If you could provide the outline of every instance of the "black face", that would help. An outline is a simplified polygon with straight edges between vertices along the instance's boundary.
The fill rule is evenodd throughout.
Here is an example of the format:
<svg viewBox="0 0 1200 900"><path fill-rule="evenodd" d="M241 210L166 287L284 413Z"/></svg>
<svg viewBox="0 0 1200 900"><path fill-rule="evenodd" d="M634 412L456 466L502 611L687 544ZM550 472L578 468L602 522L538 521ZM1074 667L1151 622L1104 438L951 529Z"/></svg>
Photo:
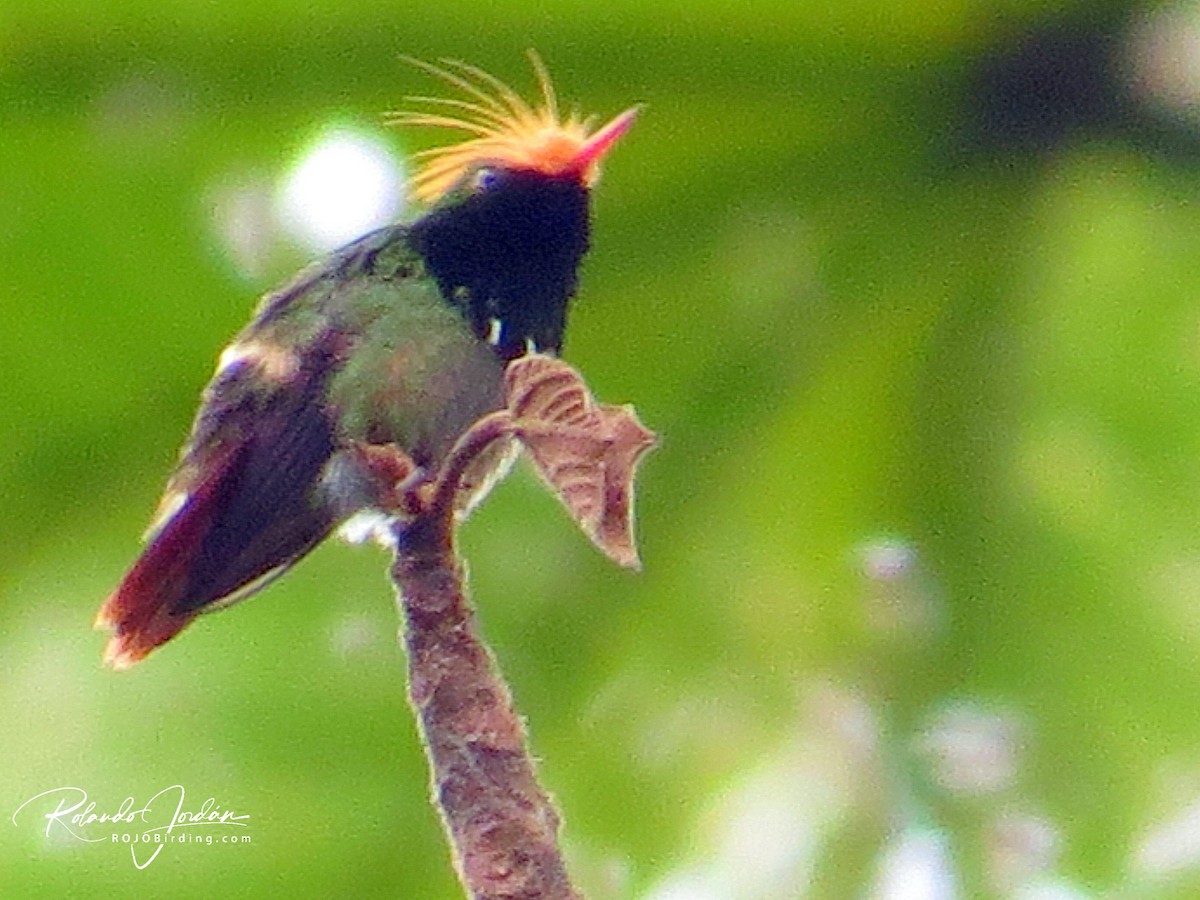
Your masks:
<svg viewBox="0 0 1200 900"><path fill-rule="evenodd" d="M529 342L542 351L558 351L562 345L568 301L576 290L578 267L589 245L589 200L587 188L576 177L552 177L526 170L481 167L475 170L412 227L414 246L424 257L448 302L460 307L479 336L493 344L507 360L525 353Z"/></svg>

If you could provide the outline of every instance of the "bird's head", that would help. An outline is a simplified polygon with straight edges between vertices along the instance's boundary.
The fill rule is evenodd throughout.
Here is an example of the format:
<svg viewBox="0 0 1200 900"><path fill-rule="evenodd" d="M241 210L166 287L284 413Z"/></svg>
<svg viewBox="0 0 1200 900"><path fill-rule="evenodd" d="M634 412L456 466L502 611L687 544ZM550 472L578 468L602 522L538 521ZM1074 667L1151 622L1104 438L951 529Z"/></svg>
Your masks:
<svg viewBox="0 0 1200 900"><path fill-rule="evenodd" d="M410 58L410 63L442 80L461 93L459 97L409 96L408 100L427 109L392 114L389 119L396 124L446 128L470 135L467 140L423 151L414 158L420 165L412 183L415 197L428 204L463 197L495 184L493 174L512 171L551 180L573 181L586 190L598 181L602 159L632 125L641 107L632 107L597 129L592 118L581 118L576 112L563 119L560 115L556 92L540 56L529 54L541 91L541 104L531 105L505 83L481 69L456 60L445 60L439 66Z"/></svg>
<svg viewBox="0 0 1200 900"><path fill-rule="evenodd" d="M560 116L555 92L541 59L530 55L541 89L540 104L531 104L494 76L460 61L444 61L440 66L412 60L415 65L455 88L459 97L408 97L425 110L393 114L390 119L398 124L452 129L467 134L467 140L419 152L411 189L416 198L428 205L428 212L413 225L420 246L448 296L459 303L480 336L488 338L506 358L521 354L530 346L555 352L561 346L567 301L574 292L578 267L589 243L589 192L599 178L602 160L633 124L640 108L632 107L598 128L591 119Z"/></svg>

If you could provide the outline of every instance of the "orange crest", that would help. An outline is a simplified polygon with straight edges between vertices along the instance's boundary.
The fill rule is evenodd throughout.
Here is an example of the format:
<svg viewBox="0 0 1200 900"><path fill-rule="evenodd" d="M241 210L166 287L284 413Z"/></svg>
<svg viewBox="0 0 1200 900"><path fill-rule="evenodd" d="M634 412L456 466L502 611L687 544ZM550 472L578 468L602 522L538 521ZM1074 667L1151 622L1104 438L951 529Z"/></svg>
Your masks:
<svg viewBox="0 0 1200 900"><path fill-rule="evenodd" d="M414 155L421 164L412 180L414 194L425 203L434 202L473 166L486 163L537 171L549 176L576 175L589 186L598 176L601 158L631 126L637 114L637 106L626 111L601 128L593 131L591 119L580 119L576 113L560 120L555 91L542 60L532 50L529 55L541 89L541 105L533 107L503 81L480 69L458 60L443 60L440 66L409 58L409 62L461 91L462 98L411 97L407 100L431 107L433 111L390 114L389 122L402 125L443 127L465 132L473 137L460 143L429 149Z"/></svg>

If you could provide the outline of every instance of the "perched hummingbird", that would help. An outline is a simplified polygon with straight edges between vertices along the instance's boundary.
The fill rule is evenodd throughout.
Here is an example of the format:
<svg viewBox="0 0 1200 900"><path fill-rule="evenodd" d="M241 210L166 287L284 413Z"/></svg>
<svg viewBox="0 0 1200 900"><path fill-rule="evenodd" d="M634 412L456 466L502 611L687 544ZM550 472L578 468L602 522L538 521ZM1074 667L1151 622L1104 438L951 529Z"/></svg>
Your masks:
<svg viewBox="0 0 1200 900"><path fill-rule="evenodd" d="M197 615L247 597L280 575L341 526L392 514L376 507L397 473L386 462L398 448L420 467L433 472L460 435L479 417L501 406L504 365L529 351L556 353L562 346L567 310L589 240L589 195L602 159L633 123L638 108L625 111L599 129L573 115L561 120L551 82L539 59L531 55L541 89L541 104L531 106L508 86L479 69L457 61L417 65L453 86L459 97L411 97L426 110L396 115L397 123L463 130L468 140L426 151L412 187L429 208L411 222L377 229L304 270L289 283L264 297L249 325L224 349L139 558L98 613L97 626L113 629L105 661L126 668L178 633Z"/></svg>

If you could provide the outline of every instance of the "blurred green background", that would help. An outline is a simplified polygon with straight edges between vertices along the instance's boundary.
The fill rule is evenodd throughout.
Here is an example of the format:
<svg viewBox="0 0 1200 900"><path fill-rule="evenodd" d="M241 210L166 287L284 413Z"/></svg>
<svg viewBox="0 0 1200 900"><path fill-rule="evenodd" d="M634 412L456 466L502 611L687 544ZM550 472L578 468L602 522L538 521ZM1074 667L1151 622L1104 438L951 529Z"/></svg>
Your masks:
<svg viewBox="0 0 1200 900"><path fill-rule="evenodd" d="M131 560L219 350L246 319L256 297L312 255L277 226L281 185L332 125L408 154L434 136L382 129L379 114L432 87L399 57L462 57L528 90L527 47L540 50L565 98L604 116L640 100L649 108L611 160L596 198L594 241L565 352L607 402L633 402L663 443L642 469L638 512L645 572L636 577L605 563L525 470L500 487L462 535L482 624L528 721L545 780L561 804L571 865L589 897L700 900L813 897L1200 897L1200 168L1197 6L950 0L719 3L715 0L464 4L179 0L5 0L0 22L0 897L243 896L457 898L409 708L384 553L329 544L257 599L202 621L128 674L104 671L90 618ZM250 845L171 846L140 872L124 846L75 841L20 804L41 791L77 785L104 811L172 785L250 816Z"/></svg>

